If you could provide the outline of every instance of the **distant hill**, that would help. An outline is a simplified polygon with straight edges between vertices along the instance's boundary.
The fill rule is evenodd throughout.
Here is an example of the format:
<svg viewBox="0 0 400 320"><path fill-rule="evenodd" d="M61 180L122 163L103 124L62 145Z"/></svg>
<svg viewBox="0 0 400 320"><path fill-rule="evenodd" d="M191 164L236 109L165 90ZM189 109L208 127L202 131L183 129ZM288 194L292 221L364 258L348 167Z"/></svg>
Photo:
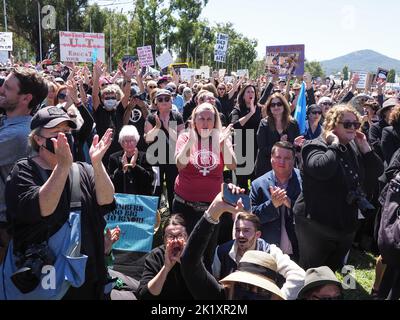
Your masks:
<svg viewBox="0 0 400 320"><path fill-rule="evenodd" d="M343 70L343 68L346 64L348 66L350 71L355 70L363 71L376 72L377 68L380 67L388 69L395 69L396 73L400 73L400 61L386 56L374 51L370 50L361 50L331 60L321 61L322 67L326 75L333 74Z"/></svg>

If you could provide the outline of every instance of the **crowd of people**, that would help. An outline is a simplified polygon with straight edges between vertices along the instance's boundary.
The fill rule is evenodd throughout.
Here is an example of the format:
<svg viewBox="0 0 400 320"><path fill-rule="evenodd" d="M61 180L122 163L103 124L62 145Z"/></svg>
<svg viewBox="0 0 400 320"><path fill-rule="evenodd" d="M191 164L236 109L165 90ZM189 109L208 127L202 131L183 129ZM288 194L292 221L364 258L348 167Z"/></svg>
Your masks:
<svg viewBox="0 0 400 320"><path fill-rule="evenodd" d="M285 299L328 300L344 298L342 285L335 275L347 262L350 250L355 246L377 255L376 276L371 296L377 299L400 299L400 263L378 245L383 232L381 223L396 202L393 198L394 182L400 169L400 94L380 83L368 90L357 89L358 77L356 73L348 82L336 83L328 78L320 84L306 74L302 79L263 77L253 80L243 76L230 83L216 76L182 82L178 73L156 77L142 73L138 63L119 64L118 69L110 74L98 60L90 71L89 66L57 63L53 68L16 65L3 73L0 90L0 257L3 267L0 295L3 299L166 299L170 300L205 299L234 300ZM116 208L114 193L156 196L166 222L161 226L162 242L153 244L153 250L145 255L137 256L113 251L111 246L122 237L120 228L106 229L105 216ZM58 275L56 290L44 290L39 283L42 275L36 266L53 265ZM305 126L299 124L294 117L303 81L307 105ZM222 187L225 183L231 196L237 196L235 203L228 203ZM252 207L246 208L244 199L248 199Z"/></svg>

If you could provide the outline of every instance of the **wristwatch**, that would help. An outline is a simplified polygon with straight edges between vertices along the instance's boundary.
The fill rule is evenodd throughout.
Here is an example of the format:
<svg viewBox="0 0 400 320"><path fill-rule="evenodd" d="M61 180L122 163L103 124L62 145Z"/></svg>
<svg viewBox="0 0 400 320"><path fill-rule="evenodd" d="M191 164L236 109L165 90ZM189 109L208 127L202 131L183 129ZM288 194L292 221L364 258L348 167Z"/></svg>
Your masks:
<svg viewBox="0 0 400 320"><path fill-rule="evenodd" d="M217 220L216 220L213 218L211 216L208 211L207 209L204 213L204 218L210 223L216 225L219 223L219 219Z"/></svg>

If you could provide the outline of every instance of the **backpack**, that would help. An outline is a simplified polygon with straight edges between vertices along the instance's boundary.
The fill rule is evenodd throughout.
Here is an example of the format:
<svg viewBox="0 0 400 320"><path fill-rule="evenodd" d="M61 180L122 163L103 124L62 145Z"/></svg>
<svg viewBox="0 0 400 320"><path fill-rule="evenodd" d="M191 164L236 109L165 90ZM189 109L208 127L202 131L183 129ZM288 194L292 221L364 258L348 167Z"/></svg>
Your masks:
<svg viewBox="0 0 400 320"><path fill-rule="evenodd" d="M386 191L385 201L382 208L380 226L378 234L378 246L385 263L392 265L396 265L400 266L400 172L390 181Z"/></svg>

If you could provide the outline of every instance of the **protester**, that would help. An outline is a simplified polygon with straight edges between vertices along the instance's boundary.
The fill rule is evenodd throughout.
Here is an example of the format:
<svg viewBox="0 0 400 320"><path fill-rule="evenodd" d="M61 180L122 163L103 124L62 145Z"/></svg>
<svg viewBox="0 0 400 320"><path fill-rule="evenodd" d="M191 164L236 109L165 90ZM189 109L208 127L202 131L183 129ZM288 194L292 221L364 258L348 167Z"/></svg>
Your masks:
<svg viewBox="0 0 400 320"><path fill-rule="evenodd" d="M133 194L140 195L152 195L153 191L153 186L154 174L152 168L147 162L145 153L138 150L137 145L140 137L136 127L129 125L122 127L119 136L119 142L123 150L115 153L110 156L108 166L108 171L117 193Z"/></svg>
<svg viewBox="0 0 400 320"><path fill-rule="evenodd" d="M230 171L236 169L236 160L232 145L231 136L231 125L223 130L222 129L217 109L212 105L208 103L203 103L194 109L192 115L192 123L188 132L183 132L178 138L175 155L177 165L179 173L175 182L175 194L173 206L173 212L177 213L181 213L186 222L188 234L190 234L196 224L217 194L220 192L223 179L223 172L225 164ZM205 260L207 266L211 267L213 254L218 236L218 230L214 234L206 253Z"/></svg>
<svg viewBox="0 0 400 320"><path fill-rule="evenodd" d="M334 273L330 268L325 266L323 266L316 268L311 268L306 271L304 286L301 290L298 295L298 300L341 300L343 299L341 282L337 279Z"/></svg>
<svg viewBox="0 0 400 320"><path fill-rule="evenodd" d="M390 126L383 128L382 132L381 145L384 158L386 165L390 163L393 155L400 147L400 105L396 105L393 109L390 114L389 121Z"/></svg>
<svg viewBox="0 0 400 320"><path fill-rule="evenodd" d="M361 127L360 116L351 106L340 105L333 108L327 113L324 124L324 133L318 138L305 143L302 149L303 169L303 190L294 207L296 232L299 244L300 264L305 269L325 265L335 270L341 267L354 238L357 224L358 210L364 211L372 207L367 198L373 191L377 178L383 173L383 165L379 157L370 147L364 134L357 130Z"/></svg>
<svg viewBox="0 0 400 320"><path fill-rule="evenodd" d="M70 212L70 180L69 175L73 160L69 145L71 131L76 125L62 109L55 107L48 107L39 110L32 120L31 125L30 143L37 154L33 157L19 161L14 167L7 182L6 190L7 208L7 213L11 223L13 232L14 251L25 256L28 248L51 240L51 236L62 232L63 223L68 223ZM87 256L86 268L79 268L74 276L83 277L84 283L79 287L69 287L68 291L63 292L64 285L56 288L64 299L102 299L104 295L104 289L107 271L104 262L104 241L103 232L105 225L104 215L115 208L114 196L114 188L102 163L102 158L111 144L112 129L109 129L101 140L96 135L90 150L90 154L92 166L82 162L77 163L80 178L81 220L81 234L80 253ZM56 255L57 259L63 259L62 246L50 248ZM76 262L85 258L81 256Z"/></svg>
<svg viewBox="0 0 400 320"><path fill-rule="evenodd" d="M156 148L148 149L147 159L152 156L152 165L157 165L159 170L159 179L160 183L156 191L156 196L161 196L164 180L166 184L168 204L171 211L174 194L174 185L178 172L176 165L173 160L172 155L175 151L175 147L178 135L184 128L182 116L178 113L172 110L172 96L170 91L163 89L157 91L155 98L155 105L157 108L157 112L153 114L149 114L145 124L145 141L151 146Z"/></svg>
<svg viewBox="0 0 400 320"><path fill-rule="evenodd" d="M235 130L234 144L236 145L235 152L238 159L243 159L246 161L238 161L238 169L236 172L237 184L246 190L248 190L248 180L254 176L254 167L257 151L257 144L256 131L259 125L261 118L261 107L258 103L257 91L254 85L245 85L238 94L238 99L237 104L230 115L230 122L233 126ZM238 154L238 150L242 150L240 154Z"/></svg>
<svg viewBox="0 0 400 320"><path fill-rule="evenodd" d="M1 261L7 247L9 236L7 230L5 187L7 176L18 159L28 156L28 144L27 137L30 131L31 112L45 99L48 93L48 88L45 80L34 71L26 68L16 68L9 73L0 89L0 109L4 110L4 114L0 116L0 215L0 261Z"/></svg>
<svg viewBox="0 0 400 320"><path fill-rule="evenodd" d="M305 140L310 140L318 138L322 132L321 120L322 118L322 108L317 105L314 104L307 107L306 115L307 117L307 127L306 131L303 135Z"/></svg>
<svg viewBox="0 0 400 320"><path fill-rule="evenodd" d="M265 118L261 120L257 133L257 144L258 148L255 173L256 177L260 177L271 170L271 150L275 143L279 141L287 141L291 143L295 142L299 143L301 139L298 125L296 120L291 117L289 104L288 104L286 99L279 93L274 93L267 102L264 108Z"/></svg>
<svg viewBox="0 0 400 320"><path fill-rule="evenodd" d="M298 261L298 246L294 228L294 222L292 209L301 191L301 179L299 169L294 169L295 161L295 151L293 145L288 142L281 141L274 144L270 161L273 169L252 182L250 196L252 204L252 210L259 218L261 222L262 237L267 243L274 244L280 248L282 252L289 255L294 261Z"/></svg>
<svg viewBox="0 0 400 320"><path fill-rule="evenodd" d="M291 300L296 299L299 291L303 286L305 272L286 255L274 255L265 252L252 250L246 251L240 261L237 270L218 282L206 269L201 260L206 247L221 216L225 212L236 215L243 211L243 203L239 200L235 207L224 202L220 192L197 224L189 238L181 259L181 272L187 286L193 297L197 300L274 300L286 299ZM286 280L281 289L277 286L275 281L278 273ZM245 190L230 184L230 189L233 194L243 194Z"/></svg>
<svg viewBox="0 0 400 320"><path fill-rule="evenodd" d="M186 285L181 272L181 256L187 242L188 236L185 226L185 220L179 215L172 215L166 223L164 231L164 241L163 245L153 249L146 258L144 270L140 282L138 290L138 299L145 300L191 300L193 297Z"/></svg>

